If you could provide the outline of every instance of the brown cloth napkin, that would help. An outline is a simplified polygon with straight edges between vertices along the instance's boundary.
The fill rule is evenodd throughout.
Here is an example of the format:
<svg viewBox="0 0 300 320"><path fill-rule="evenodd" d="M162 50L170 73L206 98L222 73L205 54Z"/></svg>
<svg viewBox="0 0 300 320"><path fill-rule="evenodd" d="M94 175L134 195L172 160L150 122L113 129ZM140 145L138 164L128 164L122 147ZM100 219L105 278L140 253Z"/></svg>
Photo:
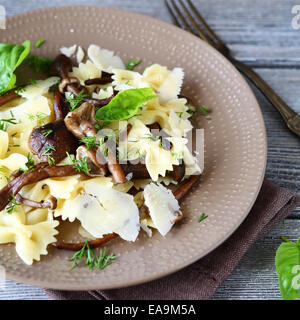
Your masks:
<svg viewBox="0 0 300 320"><path fill-rule="evenodd" d="M255 242L262 238L277 224L294 210L300 203L300 197L287 190L280 188L267 179L265 179L257 199L251 211L246 219L233 235L220 246L202 259L180 271L166 277L144 284L125 288L110 290L88 291L61 291L45 289L46 294L54 299L69 300L146 300L171 299L177 300L186 299L207 299L211 298L216 290L220 285L230 274L239 263L245 254Z"/></svg>

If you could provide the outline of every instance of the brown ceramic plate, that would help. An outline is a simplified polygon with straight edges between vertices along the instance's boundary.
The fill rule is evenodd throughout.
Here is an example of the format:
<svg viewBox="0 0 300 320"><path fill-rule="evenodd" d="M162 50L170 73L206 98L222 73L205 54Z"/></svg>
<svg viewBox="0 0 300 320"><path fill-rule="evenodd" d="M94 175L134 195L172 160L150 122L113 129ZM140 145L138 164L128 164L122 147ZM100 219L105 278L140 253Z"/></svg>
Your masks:
<svg viewBox="0 0 300 320"><path fill-rule="evenodd" d="M117 256L116 262L102 271L98 270L90 271L86 268L77 268L68 272L70 252L49 248L49 254L31 266L26 265L17 257L13 244L0 246L0 262L6 269L8 279L44 287L69 290L80 290L117 288L141 283L162 277L186 266L201 258L219 245L230 236L246 217L256 198L263 180L266 162L266 137L264 123L260 109L252 92L238 71L220 54L201 40L178 28L150 17L121 10L86 6L72 6L51 8L33 11L8 18L7 29L0 31L1 42L20 43L29 38L34 43L41 38L46 39L46 43L34 50L37 55L53 57L58 54L60 47L76 44L86 47L93 43L115 51L124 60L142 58L144 62L138 68L141 72L144 67L157 62L170 68L178 66L184 68L185 76L183 92L194 99L199 104L204 104L212 108L211 121L199 116L196 127L205 128L205 172L198 187L192 190L182 203L182 207L185 217L182 223L176 226L163 238L157 231L150 240L142 231L136 243L129 243L116 239L107 245ZM76 239L72 230L65 230L60 234L60 239ZM196 222L203 211L209 217L201 223Z"/></svg>

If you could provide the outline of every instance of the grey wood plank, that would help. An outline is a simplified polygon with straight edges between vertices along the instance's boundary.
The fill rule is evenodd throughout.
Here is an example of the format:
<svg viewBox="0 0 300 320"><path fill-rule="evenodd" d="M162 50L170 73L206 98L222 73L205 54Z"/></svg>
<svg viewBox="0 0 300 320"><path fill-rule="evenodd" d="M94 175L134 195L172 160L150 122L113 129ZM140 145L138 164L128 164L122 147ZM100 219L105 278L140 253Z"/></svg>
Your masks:
<svg viewBox="0 0 300 320"><path fill-rule="evenodd" d="M261 241L260 241L254 245L236 269L218 289L214 296L214 299L223 299L227 300L236 299L281 299L278 284L278 280L274 260L276 251L281 242L280 235L284 235L294 241L298 239L300 232L300 220L286 220L281 223Z"/></svg>

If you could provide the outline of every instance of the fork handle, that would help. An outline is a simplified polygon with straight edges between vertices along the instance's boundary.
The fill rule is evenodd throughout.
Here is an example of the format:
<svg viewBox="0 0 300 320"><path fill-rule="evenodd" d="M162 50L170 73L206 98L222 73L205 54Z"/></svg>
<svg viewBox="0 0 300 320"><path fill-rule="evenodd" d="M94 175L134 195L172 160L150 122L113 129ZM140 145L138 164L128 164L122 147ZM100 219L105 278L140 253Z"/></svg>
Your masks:
<svg viewBox="0 0 300 320"><path fill-rule="evenodd" d="M287 126L291 131L300 136L300 115L298 114L285 103L274 91L253 69L243 63L232 58L230 60L237 68L241 72L250 80L251 80L256 86L270 102L279 112L283 118Z"/></svg>

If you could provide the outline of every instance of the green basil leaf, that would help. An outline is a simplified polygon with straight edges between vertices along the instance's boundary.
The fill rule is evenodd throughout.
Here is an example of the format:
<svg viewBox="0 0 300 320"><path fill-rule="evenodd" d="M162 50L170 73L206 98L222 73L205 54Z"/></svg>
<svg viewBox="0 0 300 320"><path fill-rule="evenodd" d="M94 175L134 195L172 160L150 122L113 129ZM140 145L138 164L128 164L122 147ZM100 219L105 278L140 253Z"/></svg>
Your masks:
<svg viewBox="0 0 300 320"><path fill-rule="evenodd" d="M16 82L16 77L14 74L15 69L19 66L28 55L30 51L30 41L26 40L22 45L16 44L0 43L0 95L4 93L13 88Z"/></svg>
<svg viewBox="0 0 300 320"><path fill-rule="evenodd" d="M278 279L279 283L280 291L281 295L284 300L290 300L295 299L300 297L300 237L296 243L289 241L285 242L281 244L277 250L275 260L276 270L279 277Z"/></svg>
<svg viewBox="0 0 300 320"><path fill-rule="evenodd" d="M139 107L148 101L156 97L156 96L152 88L141 88L139 89L131 89L125 90L116 95L109 103L109 104L103 107L97 111L95 116L98 121L109 121L124 120L133 117L138 111Z"/></svg>

